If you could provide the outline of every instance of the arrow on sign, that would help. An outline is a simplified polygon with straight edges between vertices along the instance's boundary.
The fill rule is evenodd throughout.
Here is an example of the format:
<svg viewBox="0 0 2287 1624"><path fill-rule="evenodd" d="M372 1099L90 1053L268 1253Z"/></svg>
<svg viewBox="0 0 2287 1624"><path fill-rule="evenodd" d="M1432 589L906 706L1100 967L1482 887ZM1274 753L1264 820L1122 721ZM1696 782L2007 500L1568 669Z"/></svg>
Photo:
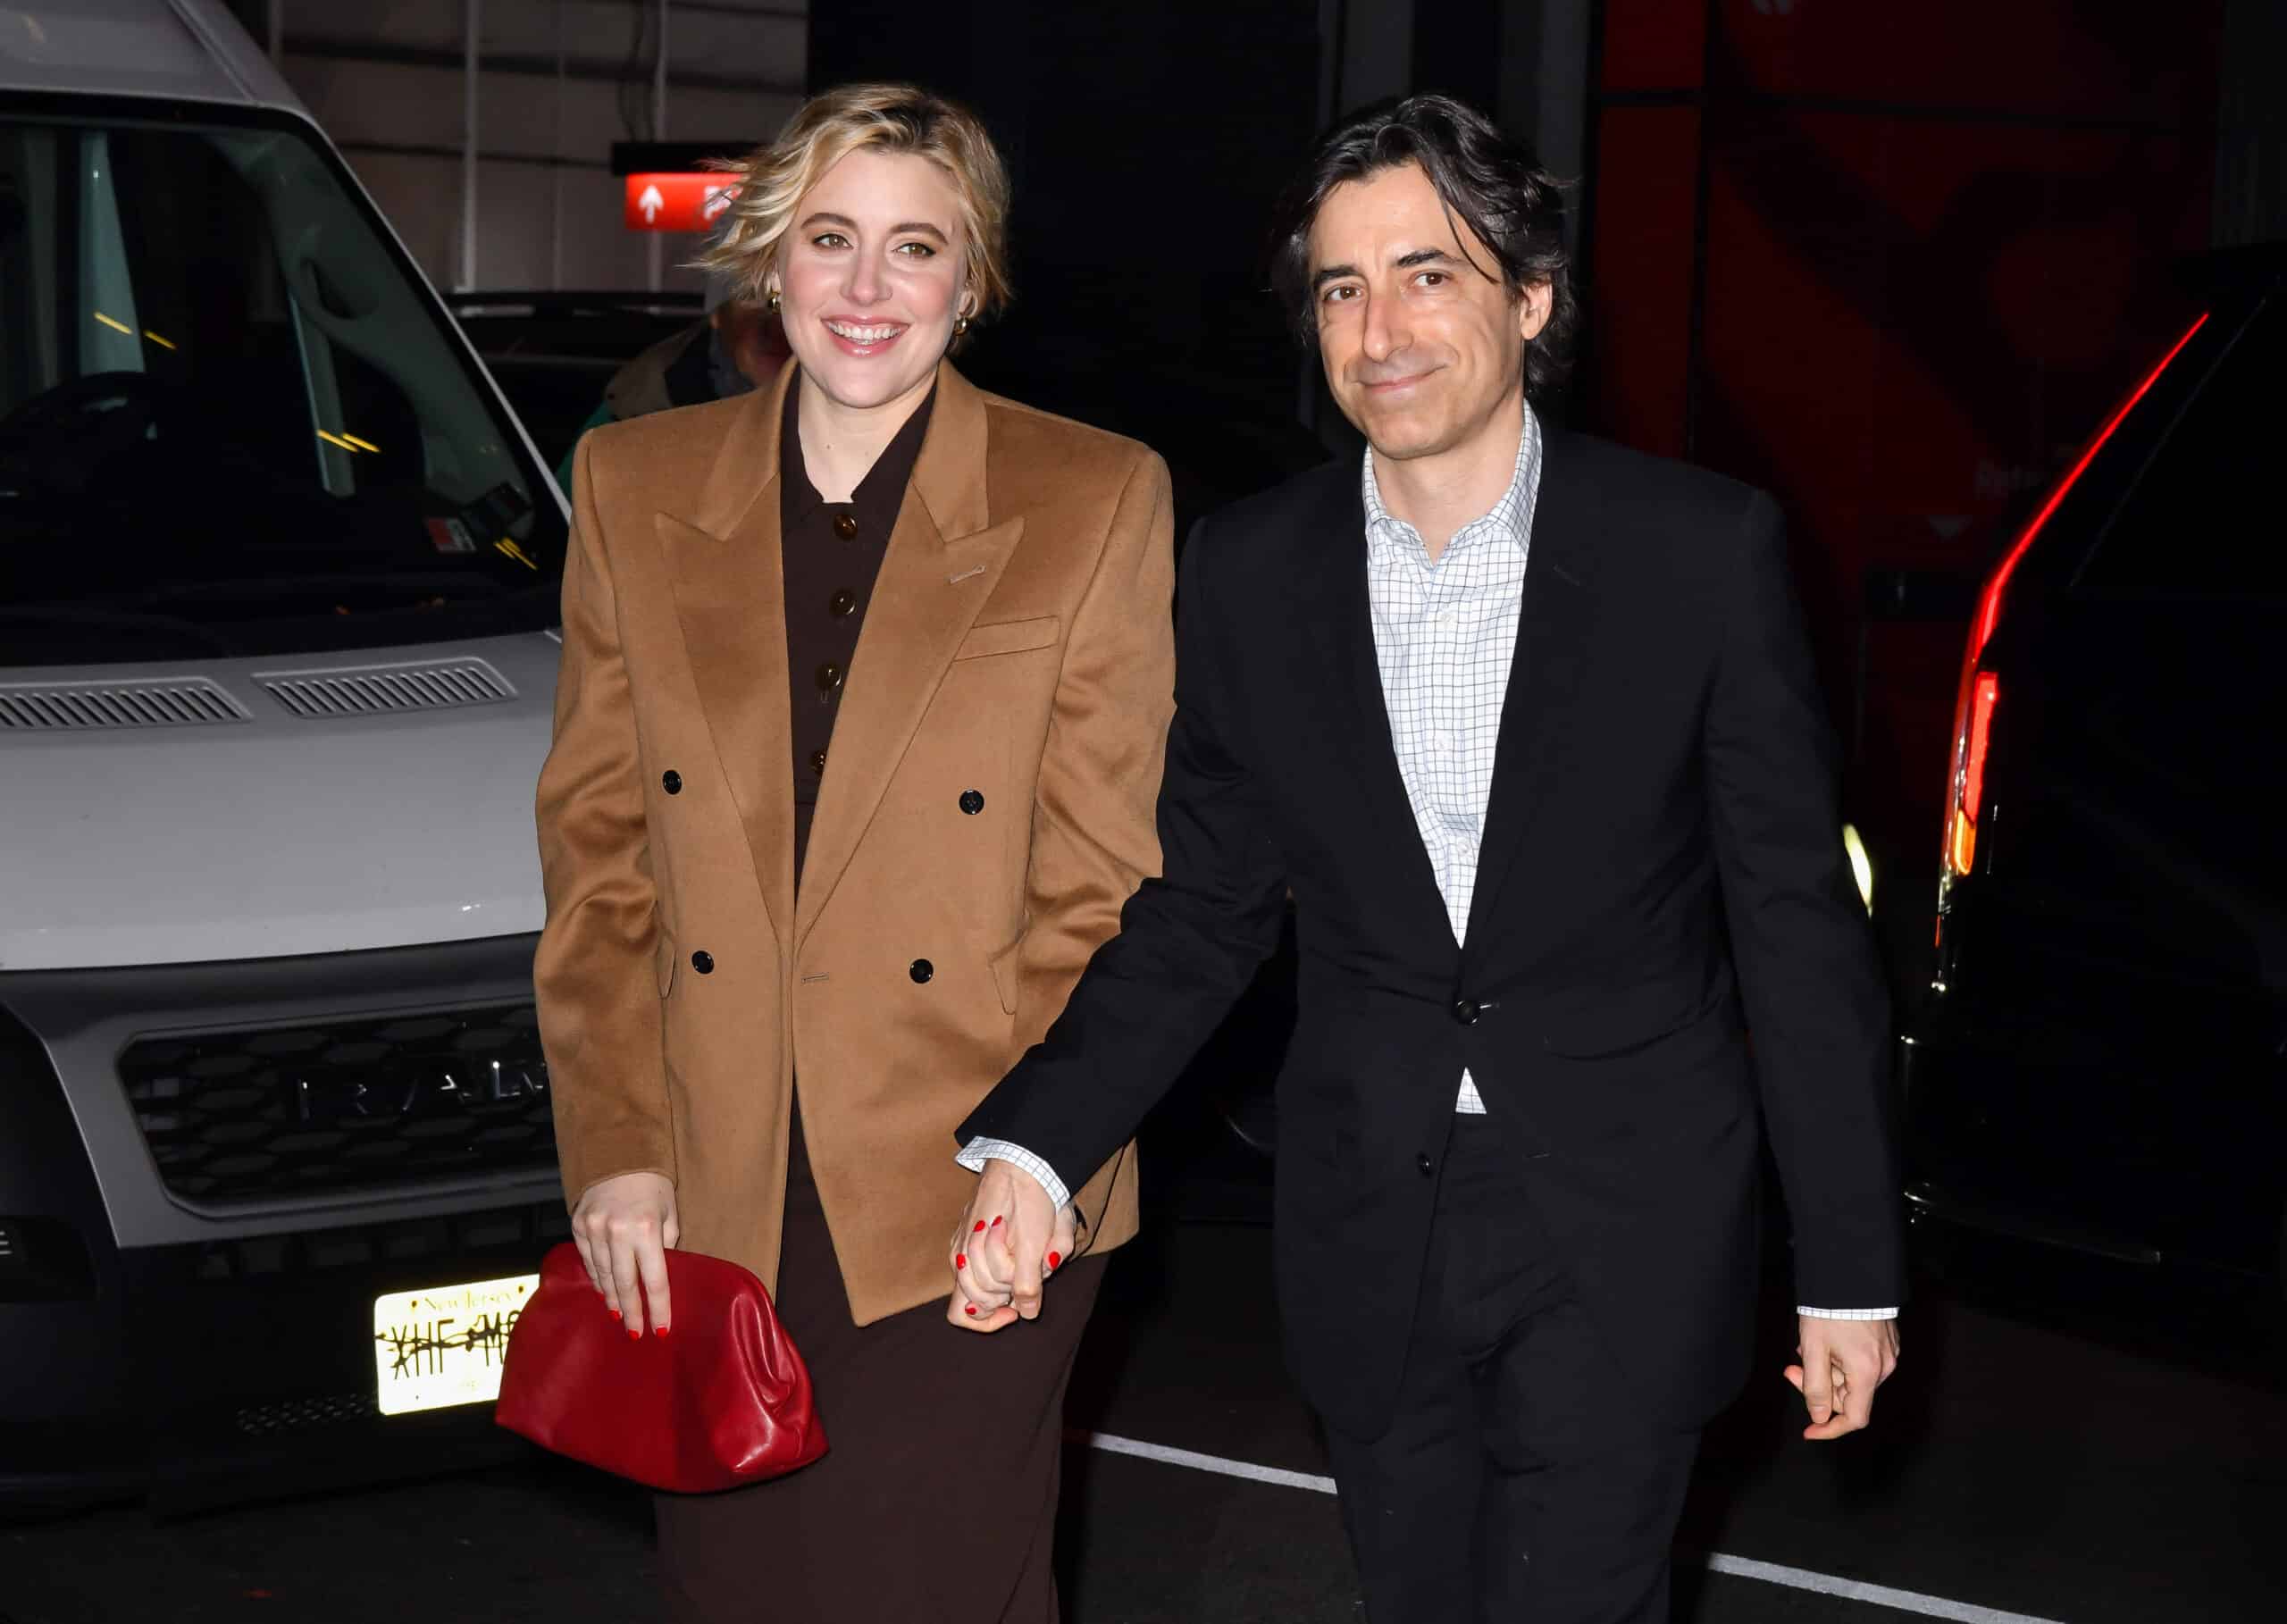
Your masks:
<svg viewBox="0 0 2287 1624"><path fill-rule="evenodd" d="M657 185L653 184L646 187L638 200L638 208L644 217L646 223L656 223L658 214L665 206L665 200Z"/></svg>

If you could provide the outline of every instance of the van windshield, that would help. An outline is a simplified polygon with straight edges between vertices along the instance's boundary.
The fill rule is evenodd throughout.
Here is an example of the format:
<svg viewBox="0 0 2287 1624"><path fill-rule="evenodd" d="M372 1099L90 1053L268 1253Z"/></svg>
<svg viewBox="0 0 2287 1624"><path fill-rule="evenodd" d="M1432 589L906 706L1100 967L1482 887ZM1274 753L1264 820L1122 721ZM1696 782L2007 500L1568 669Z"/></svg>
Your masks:
<svg viewBox="0 0 2287 1624"><path fill-rule="evenodd" d="M52 116L0 110L0 667L357 649L479 636L551 625L565 530L556 496L409 263L322 143L289 117Z"/></svg>

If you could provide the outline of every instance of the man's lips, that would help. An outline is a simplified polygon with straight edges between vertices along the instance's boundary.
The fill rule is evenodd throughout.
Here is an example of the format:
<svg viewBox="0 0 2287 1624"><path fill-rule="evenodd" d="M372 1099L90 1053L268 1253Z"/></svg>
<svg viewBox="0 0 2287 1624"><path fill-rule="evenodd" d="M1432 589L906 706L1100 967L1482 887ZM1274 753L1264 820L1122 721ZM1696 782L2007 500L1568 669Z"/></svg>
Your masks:
<svg viewBox="0 0 2287 1624"><path fill-rule="evenodd" d="M1367 380L1362 386L1369 393L1387 393L1411 387L1432 375L1433 369L1386 380Z"/></svg>

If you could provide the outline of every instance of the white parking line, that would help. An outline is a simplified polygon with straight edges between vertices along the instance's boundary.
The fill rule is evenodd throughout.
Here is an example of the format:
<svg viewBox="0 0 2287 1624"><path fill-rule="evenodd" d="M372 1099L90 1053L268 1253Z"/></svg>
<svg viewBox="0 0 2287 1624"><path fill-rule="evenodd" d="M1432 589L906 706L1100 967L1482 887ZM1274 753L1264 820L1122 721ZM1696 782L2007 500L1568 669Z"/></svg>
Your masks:
<svg viewBox="0 0 2287 1624"><path fill-rule="evenodd" d="M1712 1571L1873 1604L1959 1624L2057 1624L2053 1620L1715 1552L1697 1559ZM1328 1494L1336 1492L1331 1477L1287 1470L1102 1433L1076 1431L1069 1436L1091 1448L1244 1479Z"/></svg>

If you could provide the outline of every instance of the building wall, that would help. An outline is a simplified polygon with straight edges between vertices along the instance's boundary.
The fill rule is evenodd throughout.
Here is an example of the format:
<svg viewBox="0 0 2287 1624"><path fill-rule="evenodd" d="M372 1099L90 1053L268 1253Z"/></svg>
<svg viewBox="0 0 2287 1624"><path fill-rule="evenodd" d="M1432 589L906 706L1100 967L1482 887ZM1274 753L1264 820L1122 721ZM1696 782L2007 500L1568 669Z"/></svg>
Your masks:
<svg viewBox="0 0 2287 1624"><path fill-rule="evenodd" d="M640 289L649 285L651 251L645 236L623 227L621 182L608 172L612 141L652 138L650 97L656 52L657 0L473 0L479 21L474 287ZM234 7L256 38L277 42L283 72L349 160L429 274L443 287L464 285L464 44L468 0L395 0L354 7L317 0L236 0ZM746 145L769 138L800 102L809 29L808 0L682 0L669 5L665 138ZM697 274L676 267L697 246L691 237L665 238L663 286L696 288Z"/></svg>

